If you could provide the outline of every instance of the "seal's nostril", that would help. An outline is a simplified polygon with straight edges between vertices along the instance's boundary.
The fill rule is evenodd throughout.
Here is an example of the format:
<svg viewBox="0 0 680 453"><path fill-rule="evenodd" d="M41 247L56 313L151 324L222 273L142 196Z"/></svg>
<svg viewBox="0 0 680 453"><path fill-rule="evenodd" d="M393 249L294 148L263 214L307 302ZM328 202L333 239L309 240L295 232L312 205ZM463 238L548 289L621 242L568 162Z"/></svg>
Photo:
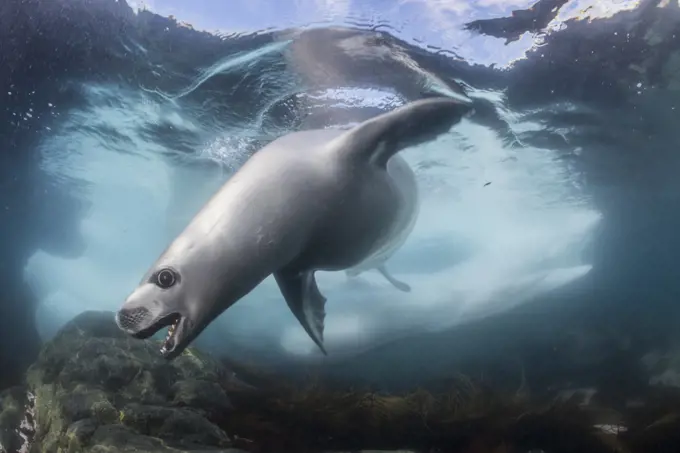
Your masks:
<svg viewBox="0 0 680 453"><path fill-rule="evenodd" d="M143 307L136 307L131 309L123 309L119 310L116 316L116 321L120 328L125 329L133 329L146 318L150 316L151 314L149 310Z"/></svg>

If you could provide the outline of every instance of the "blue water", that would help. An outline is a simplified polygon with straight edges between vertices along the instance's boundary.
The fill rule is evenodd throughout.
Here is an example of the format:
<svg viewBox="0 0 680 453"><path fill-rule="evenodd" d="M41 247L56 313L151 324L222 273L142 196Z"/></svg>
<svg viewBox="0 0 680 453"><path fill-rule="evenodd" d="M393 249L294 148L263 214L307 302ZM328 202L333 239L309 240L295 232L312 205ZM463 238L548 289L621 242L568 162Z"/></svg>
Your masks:
<svg viewBox="0 0 680 453"><path fill-rule="evenodd" d="M35 324L40 340L48 340L72 317L88 309L116 310L152 263L218 187L264 144L287 132L300 129L347 126L426 95L466 96L475 102L475 113L437 141L401 153L417 173L422 207L416 227L404 246L388 263L395 276L413 286L411 294L397 291L375 271L349 279L343 272L318 274L319 286L328 298L325 337L329 356L323 357L288 309L271 277L214 322L195 343L207 351L301 370L312 363L355 378L425 379L439 376L456 354L497 354L531 345L542 354L586 325L610 322L623 333L633 321L671 319L678 311L669 301L677 291L674 267L678 202L675 91L661 56L657 78L640 74L649 53L661 53L651 37L632 39L654 24L666 40L673 36L678 5L630 1L569 1L539 30L520 32L517 41L466 31L465 22L509 16L532 5L533 1L320 1L248 3L157 1L144 4L109 0L60 0L48 3L8 1L2 14L2 92L4 148L1 169L4 262L8 280L22 278L35 296ZM646 339L653 327L637 324L626 332ZM466 334L481 321L487 330Z"/></svg>

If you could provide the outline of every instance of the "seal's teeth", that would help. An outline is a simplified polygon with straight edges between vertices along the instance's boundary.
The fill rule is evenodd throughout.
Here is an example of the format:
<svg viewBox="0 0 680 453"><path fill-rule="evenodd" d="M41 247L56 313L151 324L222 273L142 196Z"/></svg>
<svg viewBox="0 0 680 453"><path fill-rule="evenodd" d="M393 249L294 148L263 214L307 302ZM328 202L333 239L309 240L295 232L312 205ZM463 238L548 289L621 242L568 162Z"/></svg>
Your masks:
<svg viewBox="0 0 680 453"><path fill-rule="evenodd" d="M167 352L167 347L174 334L179 323L179 319L169 326L163 345L161 349L161 353L164 354Z"/></svg>

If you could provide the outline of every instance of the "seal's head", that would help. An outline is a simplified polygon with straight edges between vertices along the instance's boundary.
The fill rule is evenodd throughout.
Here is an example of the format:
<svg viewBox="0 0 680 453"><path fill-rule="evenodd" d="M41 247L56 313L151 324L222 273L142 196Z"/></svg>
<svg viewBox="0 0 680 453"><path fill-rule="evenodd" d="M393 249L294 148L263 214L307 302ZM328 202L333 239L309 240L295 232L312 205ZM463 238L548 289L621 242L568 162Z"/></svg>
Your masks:
<svg viewBox="0 0 680 453"><path fill-rule="evenodd" d="M136 338L145 339L150 337L165 327L169 327L168 332L160 351L165 358L171 359L180 354L200 331L201 315L189 296L188 285L184 280L180 269L166 265L157 265L144 278L140 284L127 299L116 315L116 322L123 331Z"/></svg>

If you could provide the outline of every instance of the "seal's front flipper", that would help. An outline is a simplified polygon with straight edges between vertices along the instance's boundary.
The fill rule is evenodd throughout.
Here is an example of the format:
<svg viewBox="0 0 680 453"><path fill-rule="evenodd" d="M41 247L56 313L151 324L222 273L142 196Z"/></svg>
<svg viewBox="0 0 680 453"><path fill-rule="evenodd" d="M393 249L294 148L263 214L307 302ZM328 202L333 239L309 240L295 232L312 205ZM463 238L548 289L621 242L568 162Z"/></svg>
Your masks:
<svg viewBox="0 0 680 453"><path fill-rule="evenodd" d="M377 270L394 286L398 289L404 292L410 292L411 290L410 285L396 279L389 273L384 265L377 267Z"/></svg>
<svg viewBox="0 0 680 453"><path fill-rule="evenodd" d="M273 273L281 292L289 307L302 326L311 338L325 355L327 355L323 342L323 338L326 298L320 293L315 279L314 272L310 271L297 273L282 271Z"/></svg>

